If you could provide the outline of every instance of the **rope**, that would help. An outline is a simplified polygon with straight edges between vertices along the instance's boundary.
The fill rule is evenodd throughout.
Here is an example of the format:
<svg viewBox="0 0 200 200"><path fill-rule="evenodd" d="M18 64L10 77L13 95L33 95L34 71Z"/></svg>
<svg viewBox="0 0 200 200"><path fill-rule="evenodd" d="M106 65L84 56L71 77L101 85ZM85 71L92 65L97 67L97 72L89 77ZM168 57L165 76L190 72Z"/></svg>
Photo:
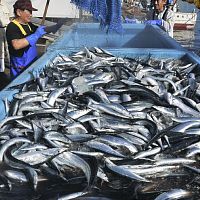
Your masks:
<svg viewBox="0 0 200 200"><path fill-rule="evenodd" d="M75 4L79 9L82 9L90 13L94 16L94 18L99 20L100 22L100 27L103 29L107 29L107 32L114 31L121 33L123 32L121 14L121 0L71 0L71 3Z"/></svg>

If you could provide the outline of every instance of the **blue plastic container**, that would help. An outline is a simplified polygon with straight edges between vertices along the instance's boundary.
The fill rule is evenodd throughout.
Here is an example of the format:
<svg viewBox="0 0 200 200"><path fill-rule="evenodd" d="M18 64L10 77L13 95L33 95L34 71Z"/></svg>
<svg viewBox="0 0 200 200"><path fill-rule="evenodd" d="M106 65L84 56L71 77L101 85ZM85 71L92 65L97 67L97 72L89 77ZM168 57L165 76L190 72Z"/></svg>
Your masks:
<svg viewBox="0 0 200 200"><path fill-rule="evenodd" d="M83 46L92 47L97 46L95 47L110 48L153 48L174 49L183 49L176 41L171 38L163 31L157 26L154 26L142 24L123 24L124 32L123 34L119 34L115 32L110 33L106 35L105 31L99 28L99 24L95 23L85 23L83 24L76 24L71 27L63 36L59 38L55 44L50 47L50 49L54 48L58 48L67 47L79 48Z"/></svg>
<svg viewBox="0 0 200 200"><path fill-rule="evenodd" d="M188 51L173 39L169 37L166 33L156 26L147 25L141 24L124 24L124 33L121 35L114 33L107 34L99 28L99 24L92 23L88 24L77 24L73 25L60 37L51 45L48 47L47 52L34 63L3 90L0 93L0 120L2 120L6 115L4 103L4 99L12 100L14 94L18 92L18 90L11 90L9 87L17 85L29 81L32 77L32 73L35 77L39 75L40 71L48 65L50 61L54 59L59 53L64 53L62 54L68 55L74 52L80 51L84 46L88 47L100 47L105 49L117 56L124 57L149 57L150 54L153 57L161 59L164 58L173 58L178 59L183 57L192 63L196 63L200 64L200 57L193 53Z"/></svg>

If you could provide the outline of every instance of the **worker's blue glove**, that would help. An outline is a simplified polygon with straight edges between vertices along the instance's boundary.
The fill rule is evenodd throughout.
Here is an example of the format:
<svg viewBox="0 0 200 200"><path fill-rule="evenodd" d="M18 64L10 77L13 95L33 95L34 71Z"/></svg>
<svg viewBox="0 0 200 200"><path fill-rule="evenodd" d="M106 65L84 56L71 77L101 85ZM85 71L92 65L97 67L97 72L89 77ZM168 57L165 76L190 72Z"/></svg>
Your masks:
<svg viewBox="0 0 200 200"><path fill-rule="evenodd" d="M36 31L34 31L36 32L26 37L27 40L31 46L35 45L37 42L37 40L45 34L46 34L46 31L44 30L45 26L42 26L38 27Z"/></svg>
<svg viewBox="0 0 200 200"><path fill-rule="evenodd" d="M145 21L145 24L156 25L162 25L162 20L160 19L158 20L149 20Z"/></svg>
<svg viewBox="0 0 200 200"><path fill-rule="evenodd" d="M126 23L136 23L136 20L135 19L131 19L127 17L126 17L124 21Z"/></svg>

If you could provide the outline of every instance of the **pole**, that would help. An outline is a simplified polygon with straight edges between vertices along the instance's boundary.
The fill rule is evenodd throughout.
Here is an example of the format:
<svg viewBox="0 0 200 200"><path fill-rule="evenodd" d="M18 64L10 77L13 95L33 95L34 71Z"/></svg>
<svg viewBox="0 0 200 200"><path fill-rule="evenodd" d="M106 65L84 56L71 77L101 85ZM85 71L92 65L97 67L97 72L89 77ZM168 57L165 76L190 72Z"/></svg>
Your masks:
<svg viewBox="0 0 200 200"><path fill-rule="evenodd" d="M41 23L41 25L44 25L45 20L48 8L50 0L47 0L44 12L43 17Z"/></svg>

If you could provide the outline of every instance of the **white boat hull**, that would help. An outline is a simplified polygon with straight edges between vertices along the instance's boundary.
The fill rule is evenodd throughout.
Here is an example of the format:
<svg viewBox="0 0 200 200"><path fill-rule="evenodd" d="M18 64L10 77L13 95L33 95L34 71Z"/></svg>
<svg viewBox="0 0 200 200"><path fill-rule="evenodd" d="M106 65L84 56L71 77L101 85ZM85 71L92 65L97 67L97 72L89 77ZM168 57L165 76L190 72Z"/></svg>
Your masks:
<svg viewBox="0 0 200 200"><path fill-rule="evenodd" d="M175 13L174 22L175 22L174 25L174 30L190 30L194 29L196 23L197 17L197 13L187 13L177 12Z"/></svg>

